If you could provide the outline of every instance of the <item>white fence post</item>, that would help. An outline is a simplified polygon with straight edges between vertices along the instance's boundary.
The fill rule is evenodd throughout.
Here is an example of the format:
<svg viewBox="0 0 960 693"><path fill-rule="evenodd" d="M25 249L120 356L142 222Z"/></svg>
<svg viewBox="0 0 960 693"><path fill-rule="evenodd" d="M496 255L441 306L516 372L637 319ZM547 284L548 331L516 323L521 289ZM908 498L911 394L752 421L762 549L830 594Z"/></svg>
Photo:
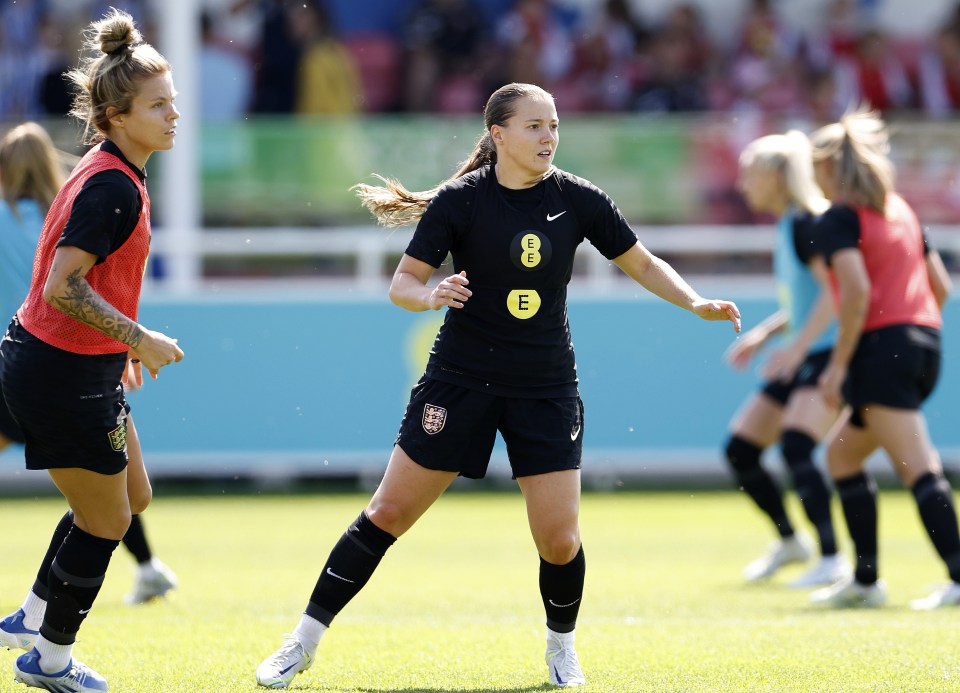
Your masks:
<svg viewBox="0 0 960 693"><path fill-rule="evenodd" d="M200 187L199 136L202 117L200 110L199 57L200 32L198 7L196 2L179 3L163 2L156 5L159 15L159 48L173 67L174 82L178 93L176 103L181 115L177 128L176 144L171 151L156 154L163 158L160 180L162 208L159 212L163 225L155 233L163 238L162 246L167 270L163 285L176 293L187 293L199 286L202 268L202 258L199 252L198 236L202 222Z"/></svg>

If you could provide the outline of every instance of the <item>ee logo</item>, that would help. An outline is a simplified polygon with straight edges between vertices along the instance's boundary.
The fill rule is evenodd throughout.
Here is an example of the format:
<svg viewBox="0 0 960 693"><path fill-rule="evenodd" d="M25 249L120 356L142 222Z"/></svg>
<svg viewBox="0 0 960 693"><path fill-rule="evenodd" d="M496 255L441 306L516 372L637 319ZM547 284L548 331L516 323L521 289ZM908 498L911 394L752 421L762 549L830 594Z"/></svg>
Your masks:
<svg viewBox="0 0 960 693"><path fill-rule="evenodd" d="M510 247L510 255L513 263L517 268L526 272L531 272L541 269L550 261L552 254L552 248L549 239L533 231L524 231L517 235L513 240ZM519 319L528 319L537 314L541 305L541 298L535 289L516 289L509 292L506 303L510 314Z"/></svg>

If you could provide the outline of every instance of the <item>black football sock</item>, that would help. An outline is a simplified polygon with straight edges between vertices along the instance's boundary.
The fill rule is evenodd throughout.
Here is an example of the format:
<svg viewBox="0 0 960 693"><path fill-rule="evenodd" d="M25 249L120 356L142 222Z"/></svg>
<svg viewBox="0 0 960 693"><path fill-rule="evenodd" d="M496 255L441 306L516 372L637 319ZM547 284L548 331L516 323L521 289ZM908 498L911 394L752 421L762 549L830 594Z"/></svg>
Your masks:
<svg viewBox="0 0 960 693"><path fill-rule="evenodd" d="M933 473L926 473L915 482L912 490L922 521L931 540L940 557L944 560L951 578L954 582L960 583L960 535L950 482L944 477Z"/></svg>
<svg viewBox="0 0 960 693"><path fill-rule="evenodd" d="M781 490L772 476L760 464L762 449L735 434L729 440L725 449L726 458L736 477L740 487L772 521L781 537L786 538L794 535L794 529L787 516Z"/></svg>
<svg viewBox="0 0 960 693"><path fill-rule="evenodd" d="M849 533L853 542L856 553L856 564L854 576L857 582L866 585L873 585L878 580L878 548L877 529L878 525L877 492L876 484L864 471L856 475L834 481L841 502Z"/></svg>
<svg viewBox="0 0 960 693"><path fill-rule="evenodd" d="M540 557L539 583L540 591L546 613L546 624L549 629L559 633L568 633L574 631L582 598L585 576L585 558L582 545L573 560L563 565L552 564Z"/></svg>
<svg viewBox="0 0 960 693"><path fill-rule="evenodd" d="M40 632L45 639L60 645L69 645L74 642L79 628L92 606L101 587L113 552L120 542L91 535L74 525L63 542L50 568L48 602Z"/></svg>
<svg viewBox="0 0 960 693"><path fill-rule="evenodd" d="M312 593L305 613L327 626L342 609L367 583L387 550L397 539L378 527L363 512L342 536L331 552Z"/></svg>
<svg viewBox="0 0 960 693"><path fill-rule="evenodd" d="M142 521L139 515L133 515L131 518L131 523L122 540L125 547L133 556L139 565L150 561L152 557L152 553L148 543Z"/></svg>
<svg viewBox="0 0 960 693"><path fill-rule="evenodd" d="M781 448L784 459L792 476L795 489L807 516L816 529L820 541L821 551L825 557L837 554L837 547L830 505L830 490L823 475L813 462L813 453L816 443L813 438L806 433L796 430L785 430L781 437Z"/></svg>
<svg viewBox="0 0 960 693"><path fill-rule="evenodd" d="M55 529L46 553L43 559L31 591L42 600L47 601L49 592L48 585L50 568L59 550L73 525L74 516L72 510L68 510L62 517Z"/></svg>

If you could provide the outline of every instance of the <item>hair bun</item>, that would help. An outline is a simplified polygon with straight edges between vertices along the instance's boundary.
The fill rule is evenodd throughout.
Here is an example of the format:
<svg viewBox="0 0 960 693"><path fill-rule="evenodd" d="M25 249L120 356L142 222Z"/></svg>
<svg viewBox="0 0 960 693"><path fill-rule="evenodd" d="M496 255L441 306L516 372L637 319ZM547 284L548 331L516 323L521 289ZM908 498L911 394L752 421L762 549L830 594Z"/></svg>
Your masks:
<svg viewBox="0 0 960 693"><path fill-rule="evenodd" d="M142 36L135 26L132 17L124 13L116 12L108 17L102 22L96 39L99 43L102 52L113 55L117 54L142 41Z"/></svg>

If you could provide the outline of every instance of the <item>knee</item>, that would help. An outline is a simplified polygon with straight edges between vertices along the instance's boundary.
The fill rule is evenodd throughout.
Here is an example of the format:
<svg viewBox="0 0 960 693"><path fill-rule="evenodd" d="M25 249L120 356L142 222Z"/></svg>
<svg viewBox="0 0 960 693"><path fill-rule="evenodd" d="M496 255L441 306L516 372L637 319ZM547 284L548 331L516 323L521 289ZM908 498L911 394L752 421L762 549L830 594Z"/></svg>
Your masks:
<svg viewBox="0 0 960 693"><path fill-rule="evenodd" d="M566 565L576 557L581 547L579 532L575 531L555 531L544 537L538 538L537 546L540 556L549 563L556 565Z"/></svg>
<svg viewBox="0 0 960 693"><path fill-rule="evenodd" d="M762 449L756 445L734 434L729 439L725 447L725 456L732 470L737 474L741 476L753 471L759 467Z"/></svg>
<svg viewBox="0 0 960 693"><path fill-rule="evenodd" d="M788 463L809 461L812 455L816 445L816 441L808 434L799 430L789 429L782 433L780 444L782 454L784 458Z"/></svg>
<svg viewBox="0 0 960 693"><path fill-rule="evenodd" d="M129 528L131 521L131 513L129 508L115 510L113 512L94 515L76 512L74 522L82 530L94 536L108 539L121 540Z"/></svg>
<svg viewBox="0 0 960 693"><path fill-rule="evenodd" d="M152 486L147 482L143 487L130 490L129 497L130 512L135 515L144 512L147 508L152 500Z"/></svg>
<svg viewBox="0 0 960 693"><path fill-rule="evenodd" d="M406 512L402 506L396 503L373 500L364 511L370 521L380 529L397 538L407 530Z"/></svg>

